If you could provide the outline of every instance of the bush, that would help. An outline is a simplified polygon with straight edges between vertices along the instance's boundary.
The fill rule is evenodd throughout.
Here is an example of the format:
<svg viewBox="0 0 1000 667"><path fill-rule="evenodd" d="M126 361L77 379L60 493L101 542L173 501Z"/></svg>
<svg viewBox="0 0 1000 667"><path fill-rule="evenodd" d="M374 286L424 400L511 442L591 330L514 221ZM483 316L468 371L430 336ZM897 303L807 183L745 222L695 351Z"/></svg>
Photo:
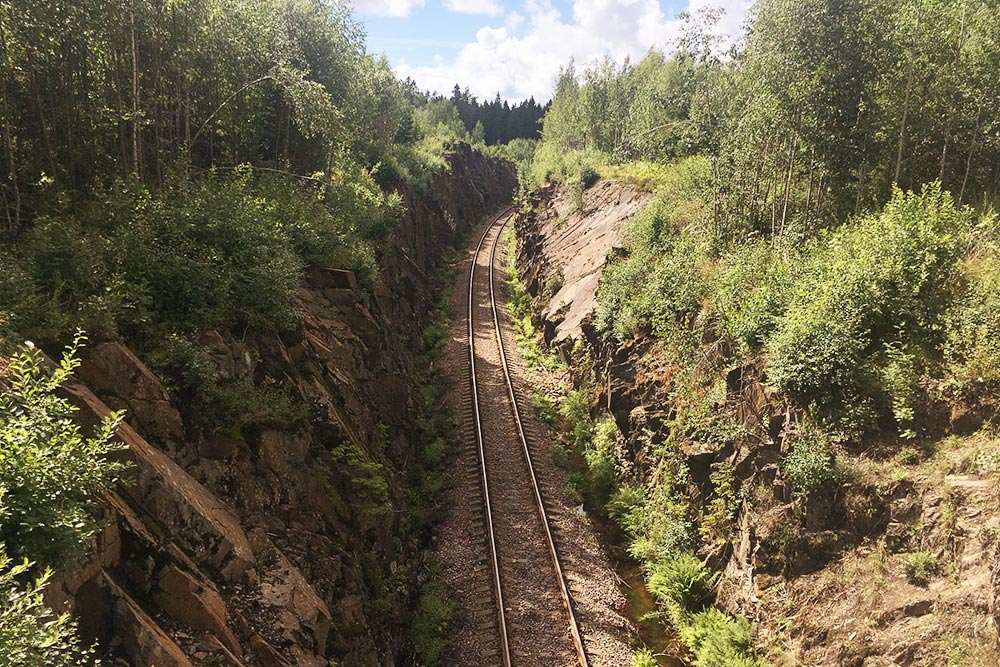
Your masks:
<svg viewBox="0 0 1000 667"><path fill-rule="evenodd" d="M626 258L609 262L602 275L598 291L595 313L597 327L602 332L623 340L631 336L638 327L649 326L657 336L666 337L679 327L688 327L700 310L708 285L706 278L710 243L708 228L708 214L697 185L691 183L689 163L685 162L674 166L674 177L630 222L625 234Z"/></svg>
<svg viewBox="0 0 1000 667"><path fill-rule="evenodd" d="M662 163L643 161L617 165L602 165L599 169L600 176L611 180L630 184L641 190L652 192L665 184L669 179L669 167Z"/></svg>
<svg viewBox="0 0 1000 667"><path fill-rule="evenodd" d="M616 446L619 433L616 422L608 416L594 422L593 435L590 442L583 452L588 469L589 491L599 505L605 505L617 485L617 465Z"/></svg>
<svg viewBox="0 0 1000 667"><path fill-rule="evenodd" d="M42 340L60 340L71 333L70 323L85 322L102 336L122 335L132 341L156 340L166 333L194 333L219 324L285 328L295 324L299 317L293 296L306 264L320 264L355 270L362 284L372 286L377 276L374 243L390 230L400 212L399 195L385 195L365 170L347 169L319 187L305 187L284 177L256 177L248 166L225 174L215 173L183 180L169 180L154 192L131 179L117 181L74 208L77 217L61 213L41 218L20 240L14 253L1 257L6 272L0 279L0 308L14 314L9 327Z"/></svg>
<svg viewBox="0 0 1000 667"><path fill-rule="evenodd" d="M653 568L647 586L650 591L661 603L665 604L675 624L682 625L690 615L699 612L709 606L714 598L713 589L719 578L719 574L710 572L692 553L683 553L677 557L657 563Z"/></svg>
<svg viewBox="0 0 1000 667"><path fill-rule="evenodd" d="M690 516L690 501L683 491L690 478L682 456L672 451L667 451L651 478L657 482L646 487L625 485L613 495L607 506L609 512L631 539L628 550L631 556L643 564L652 565L677 558L693 549L695 544L695 533Z"/></svg>
<svg viewBox="0 0 1000 667"><path fill-rule="evenodd" d="M537 416L548 425L551 429L555 429L558 425L558 412L555 407L552 400L546 395L536 388L532 394L532 405Z"/></svg>
<svg viewBox="0 0 1000 667"><path fill-rule="evenodd" d="M580 167L578 178L581 185L584 189L589 189L599 180L600 176L598 170L589 164L582 164Z"/></svg>
<svg viewBox="0 0 1000 667"><path fill-rule="evenodd" d="M304 424L308 416L307 405L293 397L286 388L269 379L257 384L248 379L217 387L205 404L197 406L202 419L219 428L243 431L250 429L271 428L285 430L295 430Z"/></svg>
<svg viewBox="0 0 1000 667"><path fill-rule="evenodd" d="M28 575L30 565L27 561L15 566L0 547L0 667L76 667L94 664L94 650L81 647L75 624L70 619L69 614L57 615L45 605L42 593L52 575L52 570L46 570L41 576L26 584L22 583Z"/></svg>
<svg viewBox="0 0 1000 667"><path fill-rule="evenodd" d="M791 287L794 283L797 263L800 258L791 256L764 240L755 240L736 247L721 258L718 269L713 276L712 293L714 305L723 319L725 331L742 344L748 352L754 353L763 348L786 310Z"/></svg>
<svg viewBox="0 0 1000 667"><path fill-rule="evenodd" d="M686 625L682 626L679 633L681 640L694 654L693 664L697 667L764 667L768 664L756 655L753 643L753 631L750 622L742 617L733 617L713 607L695 614Z"/></svg>
<svg viewBox="0 0 1000 667"><path fill-rule="evenodd" d="M923 584L940 571L940 565L938 559L928 551L918 551L920 552L904 553L897 555L898 561L904 574L912 583Z"/></svg>
<svg viewBox="0 0 1000 667"><path fill-rule="evenodd" d="M797 493L806 494L816 491L827 482L838 478L838 472L829 440L823 432L813 425L806 424L800 433L790 438L791 449L785 457L781 467L783 475Z"/></svg>
<svg viewBox="0 0 1000 667"><path fill-rule="evenodd" d="M981 382L987 390L1000 387L1000 267L998 263L1000 254L991 252L968 264L965 272L968 285L966 292L953 306L946 319L945 358L951 374L963 388Z"/></svg>
<svg viewBox="0 0 1000 667"><path fill-rule="evenodd" d="M79 409L57 393L80 363L75 354L85 338L78 333L73 345L67 349L57 367L47 370L40 352L29 345L12 356L9 377L0 379L0 441L3 451L0 461L0 489L3 493L0 509L0 537L12 555L54 565L62 564L83 556L101 525L90 506L95 493L111 486L123 469L123 464L107 460L111 454L125 448L112 437L122 415L116 413L101 422L92 437L86 438L73 416Z"/></svg>
<svg viewBox="0 0 1000 667"><path fill-rule="evenodd" d="M953 289L961 238L968 225L968 212L954 209L951 196L932 184L919 194L896 192L881 213L842 228L815 249L808 267L792 292L787 310L767 345L770 378L782 392L802 405L816 404L821 414L854 431L874 428L878 417L890 413L891 398L883 377L890 349L933 350L940 342L943 317Z"/></svg>
<svg viewBox="0 0 1000 667"><path fill-rule="evenodd" d="M446 598L442 586L432 579L422 587L417 607L410 630L410 639L417 659L415 664L421 667L436 667L440 664L449 645L448 631L454 612L454 607Z"/></svg>
<svg viewBox="0 0 1000 667"><path fill-rule="evenodd" d="M593 437L594 423L590 416L590 403L591 399L590 392L585 388L570 391L560 404L559 411L571 431L574 447L582 453L589 445Z"/></svg>
<svg viewBox="0 0 1000 667"><path fill-rule="evenodd" d="M63 331L66 327L66 315L56 299L41 293L26 261L9 252L0 249L0 331L0 335L38 340L46 340L52 331Z"/></svg>
<svg viewBox="0 0 1000 667"><path fill-rule="evenodd" d="M652 652L645 648L639 650L635 653L633 658L632 667L658 667L658 663L655 658Z"/></svg>

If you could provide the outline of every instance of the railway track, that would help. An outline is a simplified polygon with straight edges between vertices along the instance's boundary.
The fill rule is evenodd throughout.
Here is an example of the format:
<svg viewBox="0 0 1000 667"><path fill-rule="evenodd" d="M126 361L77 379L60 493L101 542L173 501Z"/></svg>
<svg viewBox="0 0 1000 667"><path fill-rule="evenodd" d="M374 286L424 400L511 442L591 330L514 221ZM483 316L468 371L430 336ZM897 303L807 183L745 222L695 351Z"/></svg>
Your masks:
<svg viewBox="0 0 1000 667"><path fill-rule="evenodd" d="M494 641L497 650L485 652L488 659L494 658L501 667L568 665L590 666L583 640L575 615L572 596L563 572L532 457L531 434L526 431L508 357L511 343L502 330L496 275L494 269L501 231L513 215L511 207L491 218L474 252L469 274L466 343L468 358L466 382L469 409L465 423L466 442L472 445L479 484L485 557L481 562L489 571L489 591L480 590L480 598L491 598L492 613L481 610L478 628L484 642Z"/></svg>

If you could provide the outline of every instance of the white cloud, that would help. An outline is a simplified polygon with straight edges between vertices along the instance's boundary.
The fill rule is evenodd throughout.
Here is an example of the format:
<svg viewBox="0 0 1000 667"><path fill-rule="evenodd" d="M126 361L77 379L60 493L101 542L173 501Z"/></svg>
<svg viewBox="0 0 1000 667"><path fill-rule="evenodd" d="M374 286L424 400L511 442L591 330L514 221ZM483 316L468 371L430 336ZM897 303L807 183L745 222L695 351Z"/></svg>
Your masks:
<svg viewBox="0 0 1000 667"><path fill-rule="evenodd" d="M503 8L501 4L495 0L445 0L446 7L452 11L469 14L484 14L492 16L500 16L503 12Z"/></svg>
<svg viewBox="0 0 1000 667"><path fill-rule="evenodd" d="M524 22L524 17L515 11L514 11L507 14L505 18L505 26L512 31L517 30Z"/></svg>
<svg viewBox="0 0 1000 667"><path fill-rule="evenodd" d="M392 17L408 17L413 8L423 6L427 0L353 0L352 4L354 9L359 12Z"/></svg>
<svg viewBox="0 0 1000 667"><path fill-rule="evenodd" d="M515 12L508 13L503 28L484 27L478 31L475 41L464 46L452 61L431 66L410 66L404 63L395 68L400 76L413 78L420 87L448 94L456 82L480 98L491 99L498 93L505 99L520 100L533 96L540 102L549 99L558 70L574 59L579 70L607 55L620 63L626 58L636 61L654 47L668 50L679 33L681 22L674 17L666 16L658 0L574 0L572 16L566 18L547 0L525 0L523 7L525 17ZM706 6L722 6L726 11L719 25L719 31L731 36L738 33L752 0L688 0L687 10L694 12ZM449 5L460 0L448 0Z"/></svg>

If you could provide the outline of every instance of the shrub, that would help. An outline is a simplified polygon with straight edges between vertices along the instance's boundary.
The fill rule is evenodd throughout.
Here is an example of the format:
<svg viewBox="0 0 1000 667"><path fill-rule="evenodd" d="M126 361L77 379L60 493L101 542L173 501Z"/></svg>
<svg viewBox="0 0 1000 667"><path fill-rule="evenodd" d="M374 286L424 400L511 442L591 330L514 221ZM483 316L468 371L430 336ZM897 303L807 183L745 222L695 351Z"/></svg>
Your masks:
<svg viewBox="0 0 1000 667"><path fill-rule="evenodd" d="M177 334L168 334L157 341L146 356L151 368L155 370L164 384L179 394L183 401L195 403L205 403L216 390L218 383L218 372L207 356L204 350L185 337Z"/></svg>
<svg viewBox="0 0 1000 667"><path fill-rule="evenodd" d="M600 152L589 150L563 150L553 142L543 141L536 146L528 176L530 185L536 188L544 186L548 182L568 183L573 182L582 186L581 176L585 166L604 163L606 159Z"/></svg>
<svg viewBox="0 0 1000 667"><path fill-rule="evenodd" d="M6 334L36 340L47 340L53 331L62 331L66 326L66 315L56 299L43 295L39 290L36 282L26 262L12 253L0 249L0 331L0 335Z"/></svg>
<svg viewBox="0 0 1000 667"><path fill-rule="evenodd" d="M658 667L658 663L655 658L652 652L644 648L639 650L635 653L633 658L632 667Z"/></svg>
<svg viewBox="0 0 1000 667"><path fill-rule="evenodd" d="M551 428L554 429L558 426L558 412L551 399L541 391L535 388L532 394L532 405L537 416Z"/></svg>
<svg viewBox="0 0 1000 667"><path fill-rule="evenodd" d="M599 172L592 165L584 163L580 167L578 178L580 183L584 189L588 189L594 185L599 180L600 176Z"/></svg>
<svg viewBox="0 0 1000 667"><path fill-rule="evenodd" d="M31 565L26 561L16 566L0 548L0 667L77 667L94 663L94 650L81 647L75 624L70 619L69 614L56 614L46 606L42 594L52 575L52 570L47 570L39 577L24 584Z"/></svg>
<svg viewBox="0 0 1000 667"><path fill-rule="evenodd" d="M714 305L723 319L725 330L751 352L757 352L762 348L778 325L779 320L786 310L791 287L794 283L795 269L798 258L789 256L765 240L755 240L736 247L721 258L718 269L714 274L711 288Z"/></svg>
<svg viewBox="0 0 1000 667"><path fill-rule="evenodd" d="M866 430L875 427L877 418L888 413L892 400L882 374L889 364L888 350L933 350L940 342L943 316L953 288L961 237L968 225L968 212L954 209L951 196L932 184L919 194L896 192L881 213L841 228L813 251L812 258L790 297L788 308L767 346L770 378L784 394L804 405L816 404L824 417L834 419L847 429Z"/></svg>
<svg viewBox="0 0 1000 667"><path fill-rule="evenodd" d="M781 468L783 475L797 493L806 494L816 491L826 482L836 479L838 474L831 445L827 436L814 425L807 424L803 426L802 431L791 439L791 449L785 457Z"/></svg>
<svg viewBox="0 0 1000 667"><path fill-rule="evenodd" d="M124 447L112 437L122 415L116 413L101 422L92 437L86 438L73 416L79 409L57 393L61 386L68 381L79 362L75 355L85 338L79 333L55 369L47 370L40 352L29 345L13 355L5 388L0 377L0 442L3 452L0 462L0 489L3 493L0 509L0 535L8 550L17 557L36 559L46 564L59 565L82 556L102 524L89 506L94 494L114 483L124 466L107 458Z"/></svg>
<svg viewBox="0 0 1000 667"><path fill-rule="evenodd" d="M42 340L59 340L71 333L70 323L85 322L99 335L122 335L133 341L155 340L166 333L192 333L220 323L285 328L295 324L299 317L293 296L306 264L324 264L354 270L364 286L374 285L377 269L373 244L390 230L400 214L399 195L384 194L366 170L349 168L336 173L327 184L305 187L284 177L256 176L248 166L225 173L215 172L187 179L169 179L154 192L132 179L116 181L73 209L76 214L43 215L20 240L13 254L0 257L6 270L0 280L0 308L14 313L9 327Z"/></svg>
<svg viewBox="0 0 1000 667"><path fill-rule="evenodd" d="M939 572L940 566L938 559L928 551L917 551L919 552L905 553L897 555L898 561L905 576L912 582L920 584L926 583L930 578Z"/></svg>
<svg viewBox="0 0 1000 667"><path fill-rule="evenodd" d="M698 612L709 606L714 598L713 589L719 578L719 574L709 571L692 553L684 553L674 558L659 562L653 567L647 586L650 591L661 603L665 604L676 625L682 625L690 615Z"/></svg>
<svg viewBox="0 0 1000 667"><path fill-rule="evenodd" d="M589 491L596 503L603 506L607 501L617 485L617 465L616 446L619 433L617 425L611 417L604 417L593 424L593 436L583 452L588 470Z"/></svg>
<svg viewBox="0 0 1000 667"><path fill-rule="evenodd" d="M664 507L652 503L648 505L649 511L648 521L645 531L635 534L629 548L629 552L632 557L642 562L654 563L675 558L694 547L695 543L694 526L687 515L688 503L672 500L666 502Z"/></svg>
<svg viewBox="0 0 1000 667"><path fill-rule="evenodd" d="M601 278L595 315L598 329L621 340L628 338L638 327L649 326L657 336L666 337L678 328L688 326L701 309L708 285L706 278L710 239L707 233L708 213L696 187L689 183L683 163L674 168L679 175L666 186L633 218L625 232L626 257L609 262Z"/></svg>
<svg viewBox="0 0 1000 667"><path fill-rule="evenodd" d="M600 176L612 180L630 184L641 190L652 192L666 183L670 177L669 166L661 163L644 161L638 161L619 165L602 165L599 169Z"/></svg>
<svg viewBox="0 0 1000 667"><path fill-rule="evenodd" d="M1000 268L998 264L999 254L991 252L967 265L965 273L968 285L965 293L954 305L946 317L945 358L952 376L964 387L977 383L984 383L986 389L1000 387Z"/></svg>
<svg viewBox="0 0 1000 667"><path fill-rule="evenodd" d="M213 424L225 429L275 428L273 429L293 430L302 426L308 417L308 410L306 405L292 396L286 388L269 379L257 384L248 379L217 387L207 403L198 407L203 419L208 419Z"/></svg>
<svg viewBox="0 0 1000 667"><path fill-rule="evenodd" d="M454 606L447 600L442 586L432 579L422 587L410 631L410 640L417 658L416 664L422 667L437 667L441 662L449 644L448 631L454 612Z"/></svg>
<svg viewBox="0 0 1000 667"><path fill-rule="evenodd" d="M640 486L626 484L621 486L612 496L606 506L608 513L628 535L635 536L645 531L648 527L646 508L646 490Z"/></svg>
<svg viewBox="0 0 1000 667"><path fill-rule="evenodd" d="M712 463L713 471L710 476L713 488L713 497L706 503L699 531L706 540L714 538L721 542L725 542L723 538L728 532L737 514L741 500L740 483L736 475L735 465L728 462Z"/></svg>
<svg viewBox="0 0 1000 667"><path fill-rule="evenodd" d="M742 617L733 617L715 608L711 607L694 615L687 624L681 627L679 632L681 640L693 653L695 667L764 667L767 663L757 656L753 644L753 631L750 622Z"/></svg>
<svg viewBox="0 0 1000 667"><path fill-rule="evenodd" d="M380 463L371 460L362 448L349 440L338 444L329 451L335 469L358 500L358 511L367 513L374 516L384 515L388 510L387 504L389 488L384 469Z"/></svg>

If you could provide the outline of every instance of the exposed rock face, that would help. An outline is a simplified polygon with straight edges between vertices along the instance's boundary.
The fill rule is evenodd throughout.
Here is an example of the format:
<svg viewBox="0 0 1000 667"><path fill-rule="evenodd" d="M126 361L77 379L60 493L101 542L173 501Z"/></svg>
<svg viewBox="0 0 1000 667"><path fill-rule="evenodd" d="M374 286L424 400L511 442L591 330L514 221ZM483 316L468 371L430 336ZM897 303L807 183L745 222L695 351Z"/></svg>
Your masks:
<svg viewBox="0 0 1000 667"><path fill-rule="evenodd" d="M582 211L568 191L551 188L542 191L534 201L531 211L517 223L522 255L519 262L526 270L523 279L530 293L536 296L547 342L561 346L565 343L580 339L584 321L594 308L598 283L604 268L608 251L618 246L623 226L648 200L650 195L628 185L602 180L584 192Z"/></svg>
<svg viewBox="0 0 1000 667"><path fill-rule="evenodd" d="M697 361L683 367L664 343L641 331L622 343L599 334L588 316L595 304L596 282L608 256L617 253L621 229L645 199L624 186L600 182L587 193L583 212L574 212L568 191L543 190L532 211L518 220L519 246L518 268L532 297L537 324L568 361L578 378L593 386L601 407L613 416L626 441L623 466L636 482L656 486L649 462L649 441L659 445L672 435L678 373L687 373L714 383L712 411L734 420L743 432L727 442L695 442L696 437L674 437L689 473L686 491L697 519L704 516L713 496L712 471L728 463L744 492L737 518L723 540L703 540L698 554L723 575L717 603L755 619L762 643L783 646L777 665L869 666L882 665L1000 664L997 642L1000 625L1000 507L996 498L996 466L969 463L996 455L997 443L994 431L962 439L983 422L983 416L952 411L950 441L911 443L909 461L889 453L903 444L873 441L841 444L837 456L850 478L829 482L806 497L796 497L780 470L799 426L797 411L767 384L765 362L727 353L726 342L704 332ZM919 557L937 572L915 579L906 559Z"/></svg>
<svg viewBox="0 0 1000 667"><path fill-rule="evenodd" d="M200 664L321 667L388 666L398 663L407 604L405 580L419 554L407 524L405 468L415 453L411 340L418 340L431 295L427 278L444 246L509 200L517 181L512 166L460 147L451 158L452 172L438 176L426 193L402 190L407 213L382 250L383 280L373 292L362 290L351 272L313 266L297 296L305 319L295 331L283 333L212 331L200 341L223 379L235 381L274 378L310 408L308 421L293 428L262 427L241 433L204 433L178 408L179 403L133 352L116 341L90 346L70 393L89 422L122 408L128 416L119 433L133 466L125 483L104 501L108 524L87 564L62 574L49 590L50 603L74 611L84 633L136 666L181 667ZM367 501L360 462L381 468L388 483L388 508Z"/></svg>

